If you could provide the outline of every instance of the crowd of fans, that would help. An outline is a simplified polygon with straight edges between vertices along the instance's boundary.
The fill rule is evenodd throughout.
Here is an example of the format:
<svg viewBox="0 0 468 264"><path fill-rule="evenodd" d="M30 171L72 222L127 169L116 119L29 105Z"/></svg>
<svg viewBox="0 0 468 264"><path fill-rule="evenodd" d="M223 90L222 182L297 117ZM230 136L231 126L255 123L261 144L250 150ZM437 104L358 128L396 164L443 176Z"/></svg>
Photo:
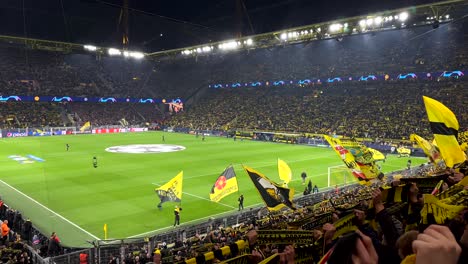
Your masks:
<svg viewBox="0 0 468 264"><path fill-rule="evenodd" d="M447 70L465 70L468 58L465 23L445 25L434 31L427 27L348 37L342 41L330 40L214 56L160 61L134 61L115 58L101 58L83 54L66 55L48 51L35 51L4 44L0 48L0 95L92 96L186 98L192 101L186 111L168 118L164 105L77 103L44 103L0 102L0 129L13 128L82 125L88 121L97 126L163 122L166 126L208 130L249 130L303 132L319 134L335 134L359 137L403 139L413 132L430 138L430 131L421 98L424 94L441 101L454 111L460 124L460 131L468 130L468 116L465 110L468 97L465 78L422 78L411 80L348 81L340 83L324 83L301 86L295 85L213 89L207 89L208 84L258 81L293 80L315 77L354 76L373 74L420 72L441 72ZM418 179L435 173L422 168L406 178L421 176L405 182L392 178L385 182L390 189L401 188L404 201L387 201L388 194L380 184L355 186L338 191L310 195L311 199L297 210L266 215L233 227L213 227L205 233L169 244L159 243L154 250L147 247L139 248L121 260L127 263L184 263L195 257L197 264L209 252L213 253L212 263L247 254L249 263L257 263L276 255L281 263L294 263L299 255L312 258L315 263L332 248L336 251L330 255L329 263L412 263L406 257L415 258L416 263L466 263L468 259L468 214L465 209L440 222L433 219L421 222L424 203ZM28 243L42 256L53 256L63 253L56 233L49 238L32 233L17 211L6 208L2 203L0 216L3 221L1 259L13 263L32 263L24 243ZM263 230L281 230L285 229L312 230L314 237L309 245L287 245L280 243L257 244L258 234ZM441 191L461 186L460 193L466 194L468 188L460 183L467 171L438 171L445 183ZM347 217L357 231L346 237L338 227ZM118 257L112 257L108 263L118 263ZM462 200L461 205L466 206L466 199ZM317 219L326 220L317 224Z"/></svg>
<svg viewBox="0 0 468 264"><path fill-rule="evenodd" d="M223 89L210 91L202 103L195 105L187 111L176 116L168 122L168 126L185 127L196 129L213 129L305 132L320 134L332 133L360 137L403 139L413 132L425 136L429 135L429 126L422 101L422 95L432 97L443 102L451 108L457 116L462 131L468 128L468 117L466 113L464 103L468 96L466 89L461 88L467 83L461 79L457 81L397 81L387 82L324 84L320 86L296 89L280 87Z"/></svg>
<svg viewBox="0 0 468 264"><path fill-rule="evenodd" d="M426 183L417 183L431 175L438 175L437 181L441 176L445 183L440 189L441 194L457 188L466 195L468 189L466 180L461 184L464 174L453 170L437 171L433 166L423 165L417 168L403 172L403 175L390 175L382 182L377 182L370 185L356 185L317 194L308 194L302 205L295 211L288 210L265 213L259 212L258 216L249 221L232 226L210 226L206 233L183 239L167 242L160 241L152 251L146 246L133 248L123 260L126 263L199 263L219 263L223 261L230 263L286 263L317 263L331 248L331 252L327 263L465 263L468 259L468 213L466 201L459 203L466 208L438 225L433 219L423 223L423 217L420 213L424 206L423 193L428 193ZM272 232L272 230L282 230L311 231L313 236L306 245L298 239L296 243L286 244L275 232L267 238L276 242L264 243L258 236L264 232ZM403 202L389 199L393 188L401 188ZM108 263L117 263L121 256L112 256ZM243 262L231 261L236 258L245 257ZM348 222L343 229L343 220ZM352 234L355 240L349 240Z"/></svg>

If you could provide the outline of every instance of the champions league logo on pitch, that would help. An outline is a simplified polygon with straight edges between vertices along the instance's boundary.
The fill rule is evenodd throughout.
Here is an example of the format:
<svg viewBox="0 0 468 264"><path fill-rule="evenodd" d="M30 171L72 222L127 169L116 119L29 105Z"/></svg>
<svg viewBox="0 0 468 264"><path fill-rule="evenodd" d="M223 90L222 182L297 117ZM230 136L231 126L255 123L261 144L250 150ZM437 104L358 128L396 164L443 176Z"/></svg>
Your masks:
<svg viewBox="0 0 468 264"><path fill-rule="evenodd" d="M177 145L159 144L139 144L137 145L131 145L115 146L104 149L108 152L117 153L143 154L156 153L164 153L180 151L185 150L185 147Z"/></svg>

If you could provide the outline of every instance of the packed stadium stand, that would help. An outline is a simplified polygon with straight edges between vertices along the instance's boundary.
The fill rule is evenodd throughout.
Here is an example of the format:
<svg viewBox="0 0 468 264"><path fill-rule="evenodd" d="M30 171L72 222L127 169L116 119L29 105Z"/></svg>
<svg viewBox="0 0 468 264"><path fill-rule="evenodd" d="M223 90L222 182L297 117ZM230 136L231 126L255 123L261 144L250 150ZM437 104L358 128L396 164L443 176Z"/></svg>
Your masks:
<svg viewBox="0 0 468 264"><path fill-rule="evenodd" d="M185 102L184 110L179 113L170 112L165 104L66 102L0 102L0 129L59 127L80 127L88 121L94 126L126 126L137 125L196 130L251 131L267 131L342 135L349 138L406 139L413 133L432 139L432 134L421 97L428 96L443 102L454 112L460 124L459 132L468 131L468 81L465 75L443 75L447 72L466 71L468 67L468 22L463 20L434 28L430 26L403 29L262 49L257 49L227 54L168 59L157 61L143 60L138 62L83 54L65 54L27 49L13 44L0 44L0 95L47 96L182 98ZM402 182L390 175L385 180L390 187L384 191L383 184L357 185L308 194L298 200L299 209L291 213L266 214L262 208L244 212L230 219L231 226L224 226L220 219L213 219L199 227L179 230L156 236L153 240L136 243L104 251L107 263L221 263L269 263L317 263L331 248L335 253L329 263L344 263L358 257L358 250L345 250L347 246L364 245L369 250L367 263L399 263L408 256L416 254L418 247L410 243L421 238L405 231L422 230L431 224L444 222L448 227L428 227L424 234L441 238L433 247L444 257L456 255L449 263L468 263L468 213L465 208L452 213L450 220L429 219L419 214L423 206L421 189L445 179L447 184L440 192L450 187L463 194L462 202L451 201L450 206L466 205L467 185L466 171L448 169L438 173L435 183L416 180L434 172L432 166L426 165L414 170L401 171L409 180ZM25 242L3 240L0 258L5 263L39 263L39 258L54 257L74 251L70 249L54 248L56 240L25 228L25 221L1 201L0 210L1 219L7 219L13 234L21 234ZM262 230L314 231L309 243L299 243L293 248L279 239L267 240L278 233L262 234ZM337 239L351 226L360 231L350 245ZM73 263L88 263L94 253L89 249L83 257L85 261ZM360 80L360 76L380 76L375 80ZM55 263L72 263L58 257ZM417 77L398 78L413 72ZM396 191L404 198L393 200ZM331 82L326 81L338 77L341 81ZM313 81L297 83L305 78ZM370 199L372 205L362 202ZM418 226L421 217L426 220Z"/></svg>

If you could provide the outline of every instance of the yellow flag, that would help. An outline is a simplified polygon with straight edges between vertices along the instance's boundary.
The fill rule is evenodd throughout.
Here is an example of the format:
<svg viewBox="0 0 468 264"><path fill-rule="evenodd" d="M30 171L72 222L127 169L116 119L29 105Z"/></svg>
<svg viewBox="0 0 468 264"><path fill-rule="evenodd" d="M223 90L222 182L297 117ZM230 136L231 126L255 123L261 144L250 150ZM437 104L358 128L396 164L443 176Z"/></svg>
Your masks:
<svg viewBox="0 0 468 264"><path fill-rule="evenodd" d="M292 172L290 168L286 162L278 158L278 168L279 178L287 184L291 181L292 177Z"/></svg>
<svg viewBox="0 0 468 264"><path fill-rule="evenodd" d="M85 123L80 129L81 132L85 131L85 130L91 126L90 122L89 121Z"/></svg>
<svg viewBox="0 0 468 264"><path fill-rule="evenodd" d="M155 189L156 192L161 200L161 204L168 201L181 202L182 194L183 172L182 170L178 175L173 178L168 182L162 186Z"/></svg>
<svg viewBox="0 0 468 264"><path fill-rule="evenodd" d="M340 157L344 163L352 173L354 177L360 181L363 185L366 181L370 180L364 172L363 172L358 164L355 159L353 155L349 150L345 148L340 140L341 139L331 137L327 135L323 135L324 137L330 145L334 150Z"/></svg>
<svg viewBox="0 0 468 264"><path fill-rule="evenodd" d="M459 125L457 118L452 111L440 102L428 97L423 96L423 98L430 125L442 157L445 161L446 165L451 168L455 165L465 161L464 155L457 140Z"/></svg>
<svg viewBox="0 0 468 264"><path fill-rule="evenodd" d="M105 225L104 223L103 231L104 229L104 239L107 239L108 228L106 223Z"/></svg>
<svg viewBox="0 0 468 264"><path fill-rule="evenodd" d="M416 134L411 134L410 136L410 140L417 143L418 146L423 150L426 155L431 161L437 165L441 162L443 161L438 148L433 144L425 139L421 137Z"/></svg>
<svg viewBox="0 0 468 264"><path fill-rule="evenodd" d="M367 148L369 152L373 153L372 154L372 158L376 161L380 161L385 159L385 155L379 151L375 149L371 148Z"/></svg>

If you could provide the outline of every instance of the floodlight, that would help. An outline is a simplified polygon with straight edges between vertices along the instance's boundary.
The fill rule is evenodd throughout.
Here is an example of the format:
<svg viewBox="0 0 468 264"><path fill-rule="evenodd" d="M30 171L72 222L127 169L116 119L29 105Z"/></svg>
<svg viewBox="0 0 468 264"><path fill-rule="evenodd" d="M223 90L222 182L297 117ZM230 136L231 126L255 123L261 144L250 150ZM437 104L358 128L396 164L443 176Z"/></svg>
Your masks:
<svg viewBox="0 0 468 264"><path fill-rule="evenodd" d="M206 46L202 48L202 51L205 52L210 52L211 50L212 49L208 46Z"/></svg>
<svg viewBox="0 0 468 264"><path fill-rule="evenodd" d="M404 12L400 13L399 17L400 21L404 22L405 21L407 20L409 15L408 14L407 12Z"/></svg>
<svg viewBox="0 0 468 264"><path fill-rule="evenodd" d="M280 39L284 40L288 40L286 39L288 38L286 33L282 33L280 36Z"/></svg>
<svg viewBox="0 0 468 264"><path fill-rule="evenodd" d="M444 18L449 19L450 17L450 15L448 14L444 16L446 17Z"/></svg>
<svg viewBox="0 0 468 264"><path fill-rule="evenodd" d="M97 49L97 47L92 45L84 45L84 49L91 51L96 51Z"/></svg>
<svg viewBox="0 0 468 264"><path fill-rule="evenodd" d="M371 26L372 25L374 20L371 18L367 19L366 22L367 26Z"/></svg>
<svg viewBox="0 0 468 264"><path fill-rule="evenodd" d="M239 43L238 43L235 41L231 41L229 42L223 43L219 45L219 48L223 50L235 49L238 48Z"/></svg>
<svg viewBox="0 0 468 264"><path fill-rule="evenodd" d="M130 56L136 59L140 59L144 58L144 54L141 52L130 52Z"/></svg>
<svg viewBox="0 0 468 264"><path fill-rule="evenodd" d="M363 19L364 20L360 20L359 23L360 27L364 28L366 25L366 21Z"/></svg>
<svg viewBox="0 0 468 264"><path fill-rule="evenodd" d="M121 51L117 49L113 48L109 48L108 50L108 54L112 56L115 55L121 55Z"/></svg>
<svg viewBox="0 0 468 264"><path fill-rule="evenodd" d="M249 39L246 40L246 45L250 46L253 45L253 40L249 38Z"/></svg>
<svg viewBox="0 0 468 264"><path fill-rule="evenodd" d="M378 16L380 17L376 17L374 20L374 24L376 25L380 25L382 22L382 17Z"/></svg>
<svg viewBox="0 0 468 264"><path fill-rule="evenodd" d="M340 30L342 27L342 25L337 23L338 24L334 24L330 25L329 29L332 33L333 32Z"/></svg>

